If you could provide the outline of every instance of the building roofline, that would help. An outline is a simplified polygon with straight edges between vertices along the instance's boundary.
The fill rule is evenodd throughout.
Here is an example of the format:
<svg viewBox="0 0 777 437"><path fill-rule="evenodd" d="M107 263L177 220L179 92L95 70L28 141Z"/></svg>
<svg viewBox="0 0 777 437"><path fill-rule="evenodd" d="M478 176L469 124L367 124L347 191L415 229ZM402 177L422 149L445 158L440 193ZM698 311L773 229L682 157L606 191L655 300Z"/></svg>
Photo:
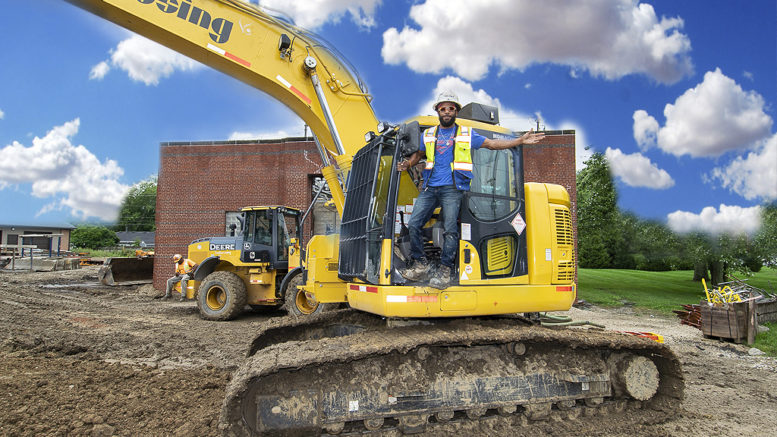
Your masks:
<svg viewBox="0 0 777 437"><path fill-rule="evenodd" d="M69 224L53 225L49 224L49 225L24 224L16 224L0 223L0 228L10 228L8 227L17 228L25 228L48 229L74 229L77 227Z"/></svg>
<svg viewBox="0 0 777 437"><path fill-rule="evenodd" d="M160 147L177 146L202 146L225 145L241 145L264 144L273 144L297 142L312 142L314 141L312 137L285 137L287 138L269 139L241 140L224 140L202 141L189 141L167 142L161 142Z"/></svg>

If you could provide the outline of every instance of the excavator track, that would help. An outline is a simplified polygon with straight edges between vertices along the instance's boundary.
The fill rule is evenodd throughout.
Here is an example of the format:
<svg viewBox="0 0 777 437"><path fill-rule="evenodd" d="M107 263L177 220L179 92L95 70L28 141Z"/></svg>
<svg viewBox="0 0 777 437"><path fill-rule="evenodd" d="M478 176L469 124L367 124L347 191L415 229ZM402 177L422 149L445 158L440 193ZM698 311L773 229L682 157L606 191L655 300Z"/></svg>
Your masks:
<svg viewBox="0 0 777 437"><path fill-rule="evenodd" d="M278 322L264 330L254 341L248 359L233 376L220 416L221 426L226 435L301 435L379 433L409 434L439 430L442 435L447 424L461 422L465 427L491 414L504 416L521 426L552 419L586 417L596 413L631 414L632 418L659 421L673 416L682 399L684 386L680 362L667 346L645 339L611 332L574 328L546 328L528 325L520 318L473 318L412 323L392 322L354 311L341 311L301 320Z"/></svg>

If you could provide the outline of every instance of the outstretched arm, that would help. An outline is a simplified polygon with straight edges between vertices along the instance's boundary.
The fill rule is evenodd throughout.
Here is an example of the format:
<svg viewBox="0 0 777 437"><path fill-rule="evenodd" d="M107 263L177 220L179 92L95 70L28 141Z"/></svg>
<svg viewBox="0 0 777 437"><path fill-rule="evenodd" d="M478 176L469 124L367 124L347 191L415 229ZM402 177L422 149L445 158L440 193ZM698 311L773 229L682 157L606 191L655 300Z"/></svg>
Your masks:
<svg viewBox="0 0 777 437"><path fill-rule="evenodd" d="M523 144L536 144L544 138L545 134L541 132L539 133L535 133L532 128L530 131L518 138L508 140L502 139L490 139L486 138L482 145L482 147L493 150L499 150L511 148Z"/></svg>

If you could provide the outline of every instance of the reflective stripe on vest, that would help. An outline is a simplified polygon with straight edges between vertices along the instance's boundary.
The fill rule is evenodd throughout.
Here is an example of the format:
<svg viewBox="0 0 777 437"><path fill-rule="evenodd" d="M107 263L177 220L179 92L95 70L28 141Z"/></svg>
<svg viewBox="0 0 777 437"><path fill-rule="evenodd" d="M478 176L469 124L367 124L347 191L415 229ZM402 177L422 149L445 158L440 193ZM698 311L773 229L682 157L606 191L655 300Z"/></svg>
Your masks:
<svg viewBox="0 0 777 437"><path fill-rule="evenodd" d="M434 156L436 145L436 127L432 128L425 129L423 141L425 145L427 158L425 169L431 171L434 166ZM431 153L428 151L431 150Z"/></svg>

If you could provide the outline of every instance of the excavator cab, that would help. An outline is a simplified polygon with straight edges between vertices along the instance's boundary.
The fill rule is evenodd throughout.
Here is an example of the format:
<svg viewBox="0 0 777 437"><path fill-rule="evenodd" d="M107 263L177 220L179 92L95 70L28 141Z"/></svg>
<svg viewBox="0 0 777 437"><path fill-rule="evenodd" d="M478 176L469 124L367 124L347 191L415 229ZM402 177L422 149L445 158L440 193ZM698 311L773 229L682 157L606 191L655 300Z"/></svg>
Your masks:
<svg viewBox="0 0 777 437"><path fill-rule="evenodd" d="M407 283L398 272L409 259L409 237L406 226L413 212L413 206L422 184L412 172L396 172L396 162L416 151L424 126L414 122L386 132L376 137L354 156L343 215L340 243L340 278L349 281L356 279L373 284L399 285ZM460 255L457 264L457 277L466 279L478 271L478 279L496 279L527 275L528 269L526 234L521 226L526 218L525 209L522 158L522 147L498 151L486 149L473 150L473 177L470 191L464 194L459 217ZM434 260L439 258L443 242L443 229L435 214L425 228L425 251L428 259ZM505 137L505 132L483 126L474 129L486 138ZM390 259L390 266L385 262Z"/></svg>

